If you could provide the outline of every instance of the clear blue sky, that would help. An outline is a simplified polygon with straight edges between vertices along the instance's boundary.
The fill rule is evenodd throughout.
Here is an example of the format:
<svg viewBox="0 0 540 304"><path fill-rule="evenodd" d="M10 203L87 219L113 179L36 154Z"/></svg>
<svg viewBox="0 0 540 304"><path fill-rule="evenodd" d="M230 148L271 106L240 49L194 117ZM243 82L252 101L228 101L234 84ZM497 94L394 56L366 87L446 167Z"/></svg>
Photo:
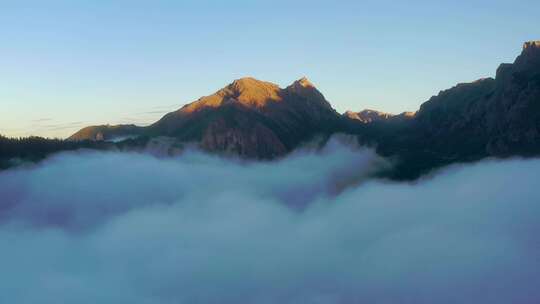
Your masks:
<svg viewBox="0 0 540 304"><path fill-rule="evenodd" d="M147 124L186 103L213 92L235 79L248 75L284 86L305 75L321 90L338 111L371 108L391 112L413 111L431 96L458 83L494 75L498 63L513 61L525 40L540 39L540 1L310 1L149 1L82 1L0 1L0 134L14 136L33 135L66 137L84 125L128 123Z"/></svg>

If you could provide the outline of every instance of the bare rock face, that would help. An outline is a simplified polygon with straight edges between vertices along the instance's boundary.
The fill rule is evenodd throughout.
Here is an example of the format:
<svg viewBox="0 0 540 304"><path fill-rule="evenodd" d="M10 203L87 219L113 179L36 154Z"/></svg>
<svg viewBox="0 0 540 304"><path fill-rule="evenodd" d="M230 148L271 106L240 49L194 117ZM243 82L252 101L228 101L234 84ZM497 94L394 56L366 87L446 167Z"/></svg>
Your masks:
<svg viewBox="0 0 540 304"><path fill-rule="evenodd" d="M287 149L272 130L262 124L257 122L253 125L247 126L230 126L226 120L219 118L212 122L205 131L200 146L207 151L221 151L229 154L252 158L260 158L262 156L270 158L278 157L287 153ZM245 123L251 124L249 121Z"/></svg>

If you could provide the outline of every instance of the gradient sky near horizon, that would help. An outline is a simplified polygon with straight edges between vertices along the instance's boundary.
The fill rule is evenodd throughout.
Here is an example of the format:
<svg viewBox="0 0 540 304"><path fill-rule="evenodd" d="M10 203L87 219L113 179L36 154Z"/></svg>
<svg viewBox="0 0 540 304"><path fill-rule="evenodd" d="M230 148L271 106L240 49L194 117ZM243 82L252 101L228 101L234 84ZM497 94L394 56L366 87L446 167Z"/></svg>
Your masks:
<svg viewBox="0 0 540 304"><path fill-rule="evenodd" d="M103 1L99 0L59 1L0 1L0 103L1 109L0 134L11 136L37 135L51 137L65 137L86 125L129 123L145 125L201 96L210 94L237 78L251 76L284 86L305 75L316 85L339 112L369 108L390 112L414 111L431 96L458 83L493 76L498 65L503 62L512 62L519 53L524 41L540 39L540 1L337 1L250 1L242 0L220 1Z"/></svg>

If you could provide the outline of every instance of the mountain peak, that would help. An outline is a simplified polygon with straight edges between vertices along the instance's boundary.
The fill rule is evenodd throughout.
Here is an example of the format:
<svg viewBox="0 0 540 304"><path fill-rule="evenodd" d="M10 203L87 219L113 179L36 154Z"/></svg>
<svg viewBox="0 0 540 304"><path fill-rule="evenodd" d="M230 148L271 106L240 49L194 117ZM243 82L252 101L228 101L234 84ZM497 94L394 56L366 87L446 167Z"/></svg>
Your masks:
<svg viewBox="0 0 540 304"><path fill-rule="evenodd" d="M531 48L535 48L540 49L540 40L536 40L534 41L528 41L523 44L523 50L526 50Z"/></svg>
<svg viewBox="0 0 540 304"><path fill-rule="evenodd" d="M528 41L523 44L523 49L520 57L534 57L538 60L540 56L540 40L535 40L537 41Z"/></svg>
<svg viewBox="0 0 540 304"><path fill-rule="evenodd" d="M252 77L245 77L236 80L225 88L217 92L217 94L227 99L233 99L243 104L257 106L262 106L270 100L275 101L281 100L279 94L280 90L279 86L273 83L259 80Z"/></svg>
<svg viewBox="0 0 540 304"><path fill-rule="evenodd" d="M306 78L305 76L300 79L295 81L293 84L296 84L303 87L313 87L314 89L314 85L309 81L307 77Z"/></svg>
<svg viewBox="0 0 540 304"><path fill-rule="evenodd" d="M269 85L273 87L277 87L278 86L274 84L269 82L259 80L255 78L251 77L245 77L234 80L231 84L227 86L234 89L241 90L249 89L259 87L264 87Z"/></svg>
<svg viewBox="0 0 540 304"><path fill-rule="evenodd" d="M269 102L276 102L281 100L280 91L281 90L278 85L272 83L259 80L252 77L245 77L235 80L230 84L211 95L203 97L198 100L183 107L181 111L185 113L190 113L205 108L214 108L219 107L224 104L236 103L251 107L260 108L264 106Z"/></svg>
<svg viewBox="0 0 540 304"><path fill-rule="evenodd" d="M531 71L529 72L537 71L540 66L540 39L535 41L528 41L523 44L523 48L521 53L516 59L513 64L502 64L497 71L497 78L503 79L507 79L506 77L516 72Z"/></svg>
<svg viewBox="0 0 540 304"><path fill-rule="evenodd" d="M323 95L306 77L302 77L301 79L294 81L291 85L286 88L287 91L295 94L330 109L332 108L330 104Z"/></svg>

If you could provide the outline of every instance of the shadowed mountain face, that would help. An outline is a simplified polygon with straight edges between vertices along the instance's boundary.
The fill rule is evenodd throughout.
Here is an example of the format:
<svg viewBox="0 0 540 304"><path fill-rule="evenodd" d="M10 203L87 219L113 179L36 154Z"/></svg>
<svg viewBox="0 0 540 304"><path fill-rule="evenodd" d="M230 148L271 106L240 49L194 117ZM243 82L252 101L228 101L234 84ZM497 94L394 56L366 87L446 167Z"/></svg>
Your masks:
<svg viewBox="0 0 540 304"><path fill-rule="evenodd" d="M392 117L371 123L361 137L364 142L376 144L380 153L387 156L395 155L399 156L401 169L395 170L405 177L416 176L434 167L456 162L471 161L491 156L499 157L540 155L540 42L525 43L522 51L513 64L503 64L497 69L496 78L481 79L471 83L464 83L441 92L424 103L412 118L396 124Z"/></svg>
<svg viewBox="0 0 540 304"><path fill-rule="evenodd" d="M521 53L513 64L503 64L497 69L496 78L488 78L469 83L460 84L429 99L416 113L407 112L397 115L368 110L338 114L324 97L305 77L283 89L274 84L250 78L239 79L213 94L200 99L166 115L153 125L143 128L132 126L103 126L84 128L69 139L82 140L97 140L132 135L142 135L152 138L164 136L175 138L179 142L194 142L207 151L225 152L252 158L272 158L284 155L302 143L318 136L326 137L334 133L347 133L356 135L361 143L374 146L380 154L398 159L397 168L394 173L396 178L413 178L435 167L455 162L476 160L489 156L505 157L515 155L527 156L540 154L540 42L526 42Z"/></svg>
<svg viewBox="0 0 540 304"><path fill-rule="evenodd" d="M502 64L497 70L496 79L489 78L480 80L469 84L462 84L443 92L422 105L418 114L418 121L425 134L431 138L453 138L460 135L470 142L474 136L474 141L483 152L492 155L504 155L519 152L525 153L539 151L540 145L540 44L525 44L522 54L517 58L514 64Z"/></svg>

